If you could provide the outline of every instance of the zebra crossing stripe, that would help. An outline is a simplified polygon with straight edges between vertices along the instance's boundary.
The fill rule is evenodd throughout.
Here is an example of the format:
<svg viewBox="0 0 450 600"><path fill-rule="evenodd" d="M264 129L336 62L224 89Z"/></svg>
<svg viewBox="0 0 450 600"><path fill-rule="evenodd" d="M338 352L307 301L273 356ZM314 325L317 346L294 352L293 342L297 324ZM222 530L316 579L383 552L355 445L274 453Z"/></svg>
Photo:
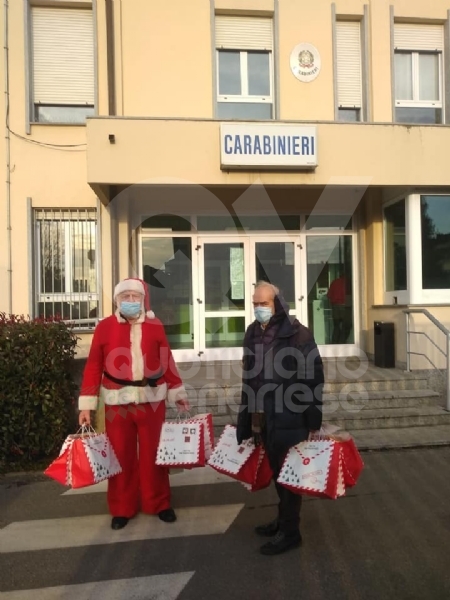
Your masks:
<svg viewBox="0 0 450 600"><path fill-rule="evenodd" d="M129 522L126 528L114 532L110 527L110 516L104 515L14 522L0 530L0 554L30 551L45 550L147 540L151 540L193 536L224 534L243 508L244 504L225 505L181 508L177 510L178 521L171 524L164 523L156 517L140 514Z"/></svg>
<svg viewBox="0 0 450 600"><path fill-rule="evenodd" d="M126 598L131 600L176 600L192 577L195 572L181 572L171 574L115 580L102 581L91 583L27 590L4 592L1 595L2 600L83 600L87 599L104 600L122 600Z"/></svg>
<svg viewBox="0 0 450 600"><path fill-rule="evenodd" d="M170 483L171 487L191 486L200 485L210 485L224 483L235 483L232 479L225 475L219 473L210 467L207 467L181 471L170 474ZM65 496L80 495L95 493L106 493L107 489L107 481L91 486L82 488L68 490L61 495Z"/></svg>

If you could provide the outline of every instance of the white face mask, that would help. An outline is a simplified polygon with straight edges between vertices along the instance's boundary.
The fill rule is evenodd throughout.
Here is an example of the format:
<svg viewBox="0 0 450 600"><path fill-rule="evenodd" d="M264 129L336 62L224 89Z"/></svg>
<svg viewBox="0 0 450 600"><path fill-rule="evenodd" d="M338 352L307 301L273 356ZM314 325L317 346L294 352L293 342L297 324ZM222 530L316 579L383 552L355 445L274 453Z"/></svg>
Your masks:
<svg viewBox="0 0 450 600"><path fill-rule="evenodd" d="M272 309L269 307L257 307L254 309L255 319L262 324L264 324L268 323L273 315Z"/></svg>

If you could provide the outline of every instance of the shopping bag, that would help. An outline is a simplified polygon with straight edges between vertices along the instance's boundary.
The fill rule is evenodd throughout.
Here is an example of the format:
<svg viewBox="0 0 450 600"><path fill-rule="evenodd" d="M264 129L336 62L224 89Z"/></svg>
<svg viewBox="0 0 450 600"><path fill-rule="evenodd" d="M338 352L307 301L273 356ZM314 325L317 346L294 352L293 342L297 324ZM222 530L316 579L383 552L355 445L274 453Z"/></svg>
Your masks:
<svg viewBox="0 0 450 600"><path fill-rule="evenodd" d="M83 428L76 434L68 436L64 443L59 456L46 470L45 474L65 485L70 486L74 489L93 485L117 475L122 470L114 450L106 433L97 434L94 430Z"/></svg>
<svg viewBox="0 0 450 600"><path fill-rule="evenodd" d="M62 447L59 455L49 466L43 473L61 484L66 486L69 485L68 478L68 463L70 459L70 448L72 441L69 436L65 441Z"/></svg>
<svg viewBox="0 0 450 600"><path fill-rule="evenodd" d="M345 481L345 485L348 487L353 487L357 482L364 467L364 463L354 441L351 437L344 441L338 442L340 446L342 465L343 463L343 473Z"/></svg>
<svg viewBox="0 0 450 600"><path fill-rule="evenodd" d="M255 471L253 480L251 483L247 483L243 482L244 487L249 491L254 492L267 488L271 483L273 475L268 458L266 451L262 447L258 447L258 463L256 471Z"/></svg>
<svg viewBox="0 0 450 600"><path fill-rule="evenodd" d="M340 459L342 463L342 470L344 478L345 487L353 487L357 482L364 467L364 463L352 437L348 432L328 423L325 423L318 434L315 434L314 439L330 439L335 441L338 446L340 454Z"/></svg>
<svg viewBox="0 0 450 600"><path fill-rule="evenodd" d="M208 464L217 471L245 484L247 488L252 491L256 491L269 485L272 477L272 473L264 450L261 446L255 447L253 440L247 440L239 445L236 438L236 428L231 425L227 425L218 441L210 458Z"/></svg>
<svg viewBox="0 0 450 600"><path fill-rule="evenodd" d="M204 439L204 443L205 461L209 460L210 457L214 448L214 436L213 419L211 413L205 413L203 414L199 414L189 418L187 421L188 423L193 422L201 422L203 425Z"/></svg>
<svg viewBox="0 0 450 600"><path fill-rule="evenodd" d="M326 440L318 440L304 441L291 448L288 452L277 480L277 482L295 493L335 499L345 494L344 478L341 454L337 442L328 439Z"/></svg>
<svg viewBox="0 0 450 600"><path fill-rule="evenodd" d="M164 422L161 432L157 452L156 464L160 466L171 467L205 467L204 426L202 422L178 421L180 422Z"/></svg>

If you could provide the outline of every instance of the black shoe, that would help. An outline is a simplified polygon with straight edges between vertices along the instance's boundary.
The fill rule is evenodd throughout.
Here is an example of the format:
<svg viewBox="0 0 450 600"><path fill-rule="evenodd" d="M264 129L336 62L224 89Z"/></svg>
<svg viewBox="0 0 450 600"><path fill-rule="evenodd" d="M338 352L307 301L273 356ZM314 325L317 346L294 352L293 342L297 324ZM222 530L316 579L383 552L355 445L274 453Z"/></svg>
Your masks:
<svg viewBox="0 0 450 600"><path fill-rule="evenodd" d="M128 524L130 518L118 516L117 517L113 517L111 523L111 528L114 530L119 530L123 528Z"/></svg>
<svg viewBox="0 0 450 600"><path fill-rule="evenodd" d="M275 555L283 553L292 549L297 548L301 545L302 541L300 533L296 533L292 535L287 535L283 532L279 531L275 537L270 541L262 546L261 546L260 550L261 554L266 555Z"/></svg>
<svg viewBox="0 0 450 600"><path fill-rule="evenodd" d="M260 536L265 537L271 537L277 534L279 530L279 526L278 519L276 519L265 525L260 525L255 527L255 533Z"/></svg>
<svg viewBox="0 0 450 600"><path fill-rule="evenodd" d="M175 522L177 519L176 515L173 509L169 508L158 513L159 519L165 522L170 523Z"/></svg>

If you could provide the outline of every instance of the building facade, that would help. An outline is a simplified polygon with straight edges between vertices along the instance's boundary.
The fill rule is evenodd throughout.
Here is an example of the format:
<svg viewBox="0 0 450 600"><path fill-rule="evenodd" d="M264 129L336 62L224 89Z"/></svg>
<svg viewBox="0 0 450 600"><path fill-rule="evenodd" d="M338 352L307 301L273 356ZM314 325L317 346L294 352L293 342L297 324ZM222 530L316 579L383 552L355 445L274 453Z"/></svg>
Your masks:
<svg viewBox="0 0 450 600"><path fill-rule="evenodd" d="M450 326L450 173L446 151L450 146L450 52L449 5L443 0L317 0L307 3L294 0L198 0L163 2L136 0L8 0L3 9L4 72L1 111L6 141L0 149L3 191L0 197L0 311L38 316L58 314L75 323L80 335L79 354L86 352L97 319L111 314L113 285L121 278L140 275L149 283L153 310L162 320L178 361L238 360L245 327L252 321L252 288L258 280L269 280L280 287L293 313L312 329L324 357L374 354L374 321L395 323L397 364L406 363L405 308L426 308L445 325ZM446 339L419 314L413 326L427 334L413 342L438 365ZM414 366L427 369L427 360L416 356Z"/></svg>

